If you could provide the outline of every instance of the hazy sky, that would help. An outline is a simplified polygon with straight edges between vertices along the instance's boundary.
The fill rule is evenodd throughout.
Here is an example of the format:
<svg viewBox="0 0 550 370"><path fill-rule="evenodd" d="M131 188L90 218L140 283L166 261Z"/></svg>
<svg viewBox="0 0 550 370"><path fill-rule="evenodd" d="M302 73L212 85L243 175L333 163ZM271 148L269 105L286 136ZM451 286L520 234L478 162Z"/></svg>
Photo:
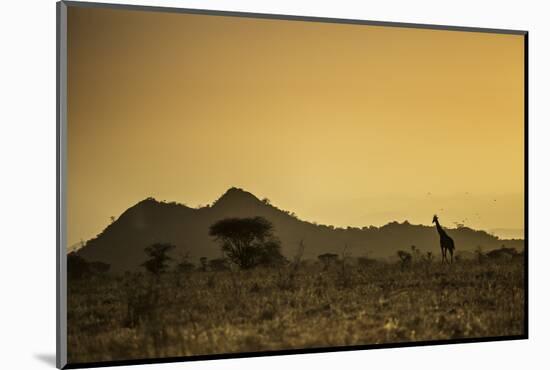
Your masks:
<svg viewBox="0 0 550 370"><path fill-rule="evenodd" d="M394 220L428 224L436 211L445 226L464 220L469 227L488 229L523 229L523 142L523 36L480 33L177 14L68 7L68 244L97 235L109 222L109 216L118 217L125 209L148 196L195 206L212 202L231 186L242 187L258 196L270 198L273 204L296 213L301 219L339 226L379 225Z"/></svg>

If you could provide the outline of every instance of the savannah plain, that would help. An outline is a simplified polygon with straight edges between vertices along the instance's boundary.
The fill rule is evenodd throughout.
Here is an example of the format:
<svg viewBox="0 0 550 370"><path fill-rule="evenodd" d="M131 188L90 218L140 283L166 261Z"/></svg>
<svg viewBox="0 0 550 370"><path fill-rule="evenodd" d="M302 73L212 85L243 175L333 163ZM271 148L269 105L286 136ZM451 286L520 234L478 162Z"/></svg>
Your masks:
<svg viewBox="0 0 550 370"><path fill-rule="evenodd" d="M408 262L385 262L343 255L328 264L315 261L302 260L299 251L290 262L279 268L260 267L247 270L184 269L164 273L158 277L145 273L128 273L121 275L96 274L82 279L69 280L68 299L68 358L70 363L201 355L375 344L524 335L524 268L523 255L490 257L480 251L474 259L459 260L449 264L417 254Z"/></svg>

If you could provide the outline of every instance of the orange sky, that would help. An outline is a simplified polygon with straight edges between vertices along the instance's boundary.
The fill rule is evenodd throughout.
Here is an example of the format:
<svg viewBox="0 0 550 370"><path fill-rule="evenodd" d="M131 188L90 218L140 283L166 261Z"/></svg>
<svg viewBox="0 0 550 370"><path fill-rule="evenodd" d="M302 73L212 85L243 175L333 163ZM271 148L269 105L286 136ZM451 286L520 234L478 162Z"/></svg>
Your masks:
<svg viewBox="0 0 550 370"><path fill-rule="evenodd" d="M212 202L231 186L242 187L280 207L294 212L302 219L340 226L380 225L392 220L428 224L436 211L447 226L459 221L477 229L523 229L523 138L523 36L387 27L68 7L68 244L97 235L109 222L109 216L118 216L128 207L148 196L195 206Z"/></svg>

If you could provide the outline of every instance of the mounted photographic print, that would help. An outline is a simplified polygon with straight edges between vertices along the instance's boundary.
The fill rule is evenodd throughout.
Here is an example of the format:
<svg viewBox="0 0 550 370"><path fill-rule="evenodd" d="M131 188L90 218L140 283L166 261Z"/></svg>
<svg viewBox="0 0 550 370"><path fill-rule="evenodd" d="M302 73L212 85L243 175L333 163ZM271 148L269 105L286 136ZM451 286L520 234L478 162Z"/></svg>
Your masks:
<svg viewBox="0 0 550 370"><path fill-rule="evenodd" d="M472 342L527 338L527 174L527 32L352 20L72 2L60 2L58 12L58 366L67 368Z"/></svg>

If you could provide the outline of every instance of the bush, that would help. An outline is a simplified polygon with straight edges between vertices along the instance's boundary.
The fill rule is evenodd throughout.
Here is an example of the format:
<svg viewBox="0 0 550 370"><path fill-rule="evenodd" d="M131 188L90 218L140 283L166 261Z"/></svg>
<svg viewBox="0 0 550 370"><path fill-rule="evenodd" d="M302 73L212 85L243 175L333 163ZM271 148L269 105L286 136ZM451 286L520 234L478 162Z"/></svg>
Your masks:
<svg viewBox="0 0 550 370"><path fill-rule="evenodd" d="M84 278L85 276L89 276L91 272L89 264L85 259L75 253L70 253L67 257L67 274L69 280L75 280Z"/></svg>
<svg viewBox="0 0 550 370"><path fill-rule="evenodd" d="M323 266L323 270L327 270L331 266L329 265L335 264L338 260L338 255L336 254L330 253L326 253L318 256L319 261L321 262Z"/></svg>
<svg viewBox="0 0 550 370"><path fill-rule="evenodd" d="M226 258L216 258L209 261L208 260L208 265L211 271L224 271L229 270L229 264Z"/></svg>
<svg viewBox="0 0 550 370"><path fill-rule="evenodd" d="M77 280L92 276L97 275L103 274L108 272L110 268L109 264L97 261L89 262L75 252L73 252L67 255L67 275L69 280Z"/></svg>
<svg viewBox="0 0 550 370"><path fill-rule="evenodd" d="M150 246L149 246L144 249L145 253L151 258L142 264L146 269L150 273L158 277L167 270L168 262L173 259L166 254L170 251L176 247L172 244L164 243L156 243Z"/></svg>
<svg viewBox="0 0 550 370"><path fill-rule="evenodd" d="M410 266L412 261L412 255L409 253L405 251L400 250L396 252L401 262L401 268L403 269Z"/></svg>

